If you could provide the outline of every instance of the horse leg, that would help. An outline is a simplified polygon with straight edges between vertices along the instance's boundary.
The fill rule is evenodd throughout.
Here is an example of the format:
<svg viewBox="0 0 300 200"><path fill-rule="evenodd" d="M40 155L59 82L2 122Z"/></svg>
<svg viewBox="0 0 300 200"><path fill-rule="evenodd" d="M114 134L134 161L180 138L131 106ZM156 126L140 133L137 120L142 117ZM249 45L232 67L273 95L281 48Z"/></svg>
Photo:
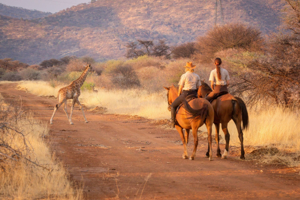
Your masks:
<svg viewBox="0 0 300 200"><path fill-rule="evenodd" d="M184 150L184 154L182 156L183 159L187 159L188 157L186 145L185 139L184 135L183 130L180 126L176 125L175 126L175 127L179 134L181 138L183 144Z"/></svg>
<svg viewBox="0 0 300 200"><path fill-rule="evenodd" d="M239 137L241 144L241 154L240 159L245 159L244 154L245 156L243 141L243 132L241 126L241 119L237 118L233 118L234 123L235 122L239 136Z"/></svg>
<svg viewBox="0 0 300 200"><path fill-rule="evenodd" d="M221 153L219 145L219 123L213 123L215 124L216 132L215 138L217 146L217 157L221 157Z"/></svg>
<svg viewBox="0 0 300 200"><path fill-rule="evenodd" d="M192 127L192 131L194 139L194 147L192 155L190 158L190 160L194 160L196 154L198 143L198 135L197 134L198 128Z"/></svg>
<svg viewBox="0 0 300 200"><path fill-rule="evenodd" d="M229 146L230 136L227 126L228 123L224 123L223 121L222 125L222 129L224 133L226 142L224 153L222 156L223 159L226 159L228 155L229 150Z"/></svg>
<svg viewBox="0 0 300 200"><path fill-rule="evenodd" d="M212 155L212 122L211 122L208 120L206 120L206 126L208 133L208 150L206 156L207 158L208 156L210 161L212 161L213 160Z"/></svg>
<svg viewBox="0 0 300 200"><path fill-rule="evenodd" d="M186 129L185 136L185 141L187 145L189 141L189 137L190 129Z"/></svg>

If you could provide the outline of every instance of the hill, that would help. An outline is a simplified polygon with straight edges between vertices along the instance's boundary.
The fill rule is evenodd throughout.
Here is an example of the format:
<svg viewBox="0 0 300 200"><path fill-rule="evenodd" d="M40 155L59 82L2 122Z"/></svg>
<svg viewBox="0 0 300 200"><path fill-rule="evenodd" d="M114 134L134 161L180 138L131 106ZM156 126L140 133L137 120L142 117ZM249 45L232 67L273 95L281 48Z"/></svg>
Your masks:
<svg viewBox="0 0 300 200"><path fill-rule="evenodd" d="M195 41L197 37L203 35L214 26L215 16L215 2L203 0L163 0L102 0L87 4L81 4L46 17L32 20L23 20L4 17L0 17L0 25L1 29L0 44L3 48L0 49L1 58L11 58L31 64L38 63L45 59L56 58L60 58L66 56L89 56L93 57L97 60L114 59L124 56L126 49L126 43L137 39L157 41L164 38L169 46L181 44L186 42ZM284 5L281 0L223 0L224 23L239 22L258 28L265 34L275 31L280 24L280 11Z"/></svg>
<svg viewBox="0 0 300 200"><path fill-rule="evenodd" d="M0 15L6 16L14 18L23 19L35 19L45 17L52 14L53 13L47 12L43 12L35 10L30 10L16 7L8 6L5 5L0 3Z"/></svg>

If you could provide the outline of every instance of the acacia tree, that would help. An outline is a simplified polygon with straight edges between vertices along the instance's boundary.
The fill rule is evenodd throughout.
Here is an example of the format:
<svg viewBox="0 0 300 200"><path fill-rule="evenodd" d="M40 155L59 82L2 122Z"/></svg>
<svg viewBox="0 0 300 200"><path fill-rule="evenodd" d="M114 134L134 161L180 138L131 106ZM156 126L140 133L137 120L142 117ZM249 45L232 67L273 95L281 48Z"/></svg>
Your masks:
<svg viewBox="0 0 300 200"><path fill-rule="evenodd" d="M167 46L164 40L159 40L159 43L153 47L153 50L151 55L158 57L166 56L164 57L168 58L170 57L169 49L171 48L168 46Z"/></svg>
<svg viewBox="0 0 300 200"><path fill-rule="evenodd" d="M164 56L168 59L170 55L169 48L170 50L169 46L167 46L165 41L163 40L159 40L158 44L154 44L154 42L153 41L143 40L137 40L137 42L131 42L127 43L126 47L127 47L126 57L129 58L136 58L140 56L146 55L150 56L154 56L159 57Z"/></svg>
<svg viewBox="0 0 300 200"><path fill-rule="evenodd" d="M300 56L300 0L286 0L287 3L285 21L285 33L280 33L272 36L274 39L269 42L266 54L263 58L257 59L251 62L247 66L247 70L239 75L240 81L233 85L235 92L241 93L247 90L249 101L255 104L257 101L266 102L272 102L278 105L283 105L286 107L290 107L299 106L300 100Z"/></svg>
<svg viewBox="0 0 300 200"><path fill-rule="evenodd" d="M173 58L177 59L178 58L190 58L194 55L196 50L195 45L195 43L191 42L187 43L186 43L172 48L171 53Z"/></svg>

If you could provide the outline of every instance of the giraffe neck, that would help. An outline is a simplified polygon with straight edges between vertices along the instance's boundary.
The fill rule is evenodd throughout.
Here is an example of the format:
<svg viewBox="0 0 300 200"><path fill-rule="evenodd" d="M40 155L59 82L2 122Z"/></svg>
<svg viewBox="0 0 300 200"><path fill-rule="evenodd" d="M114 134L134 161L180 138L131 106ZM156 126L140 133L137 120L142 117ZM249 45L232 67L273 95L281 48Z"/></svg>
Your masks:
<svg viewBox="0 0 300 200"><path fill-rule="evenodd" d="M80 87L82 86L88 74L89 68L89 66L86 67L86 68L79 78L74 81L73 82Z"/></svg>

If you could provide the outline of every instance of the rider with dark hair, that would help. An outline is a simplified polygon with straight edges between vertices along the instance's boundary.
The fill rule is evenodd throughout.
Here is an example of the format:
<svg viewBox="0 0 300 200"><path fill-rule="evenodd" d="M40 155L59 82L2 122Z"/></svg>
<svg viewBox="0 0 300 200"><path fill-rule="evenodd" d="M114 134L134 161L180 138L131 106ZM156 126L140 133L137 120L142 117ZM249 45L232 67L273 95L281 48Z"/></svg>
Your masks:
<svg viewBox="0 0 300 200"><path fill-rule="evenodd" d="M178 84L179 85L178 96L175 100L171 105L171 126L174 127L175 127L175 123L176 109L184 100L188 96L193 96L197 97L197 92L200 85L201 85L200 78L195 72L194 74L194 70L196 66L191 63L193 62L187 62L185 68L186 73L183 74Z"/></svg>
<svg viewBox="0 0 300 200"><path fill-rule="evenodd" d="M211 102L219 96L223 95L228 93L229 80L230 80L229 74L227 70L219 66L222 64L222 60L220 58L216 58L214 62L214 63L216 67L215 69L211 71L210 75L209 80L211 83L211 87L213 91L206 97L207 100Z"/></svg>

